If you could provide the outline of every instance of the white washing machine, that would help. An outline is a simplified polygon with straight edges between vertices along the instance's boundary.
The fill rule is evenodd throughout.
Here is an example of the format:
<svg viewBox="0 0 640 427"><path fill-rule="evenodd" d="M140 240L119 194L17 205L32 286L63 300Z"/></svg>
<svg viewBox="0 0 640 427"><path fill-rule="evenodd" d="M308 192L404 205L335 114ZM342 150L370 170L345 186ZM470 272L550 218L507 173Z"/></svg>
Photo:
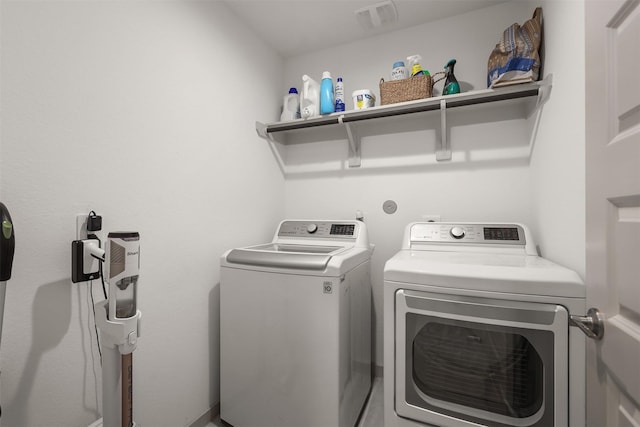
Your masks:
<svg viewBox="0 0 640 427"><path fill-rule="evenodd" d="M228 251L221 258L220 334L221 404L221 419L236 427L351 427L355 425L371 387L371 301L370 262L373 246L369 244L366 225L359 221L309 221L287 220L280 223L271 243Z"/></svg>
<svg viewBox="0 0 640 427"><path fill-rule="evenodd" d="M534 242L527 228L518 224L486 224L412 223L406 227L402 249L385 264L384 275L384 409L385 427L410 426L492 426L585 427L585 336L579 329L569 326L570 316L585 314L585 286L576 273L538 256Z"/></svg>

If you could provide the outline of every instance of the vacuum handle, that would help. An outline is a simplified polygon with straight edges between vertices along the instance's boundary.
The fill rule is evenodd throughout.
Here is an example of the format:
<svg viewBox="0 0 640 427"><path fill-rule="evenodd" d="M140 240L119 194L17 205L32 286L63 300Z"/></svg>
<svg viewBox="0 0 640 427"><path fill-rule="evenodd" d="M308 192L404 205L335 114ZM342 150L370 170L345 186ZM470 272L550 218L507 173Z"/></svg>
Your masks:
<svg viewBox="0 0 640 427"><path fill-rule="evenodd" d="M8 210L4 204L0 202L0 282L10 280L12 267L15 248L15 238L12 219Z"/></svg>

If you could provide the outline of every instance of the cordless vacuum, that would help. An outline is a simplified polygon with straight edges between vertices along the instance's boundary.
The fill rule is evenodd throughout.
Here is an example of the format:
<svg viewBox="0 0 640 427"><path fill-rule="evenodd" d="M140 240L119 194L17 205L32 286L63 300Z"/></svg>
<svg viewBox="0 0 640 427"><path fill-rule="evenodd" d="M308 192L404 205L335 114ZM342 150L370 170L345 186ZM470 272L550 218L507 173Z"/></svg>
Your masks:
<svg viewBox="0 0 640 427"><path fill-rule="evenodd" d="M95 304L96 323L101 332L102 354L102 387L103 413L102 424L95 424L104 427L135 427L133 419L133 362L132 353L136 348L140 330L141 313L137 308L137 286L140 264L140 253L139 234L135 232L110 232L108 236L104 253L105 267L104 276L109 288L108 299Z"/></svg>
<svg viewBox="0 0 640 427"><path fill-rule="evenodd" d="M0 340L1 342L2 326L5 301L6 283L11 277L11 273L15 247L15 238L12 220L9 212L5 205L0 202L0 219L1 223L0 246Z"/></svg>

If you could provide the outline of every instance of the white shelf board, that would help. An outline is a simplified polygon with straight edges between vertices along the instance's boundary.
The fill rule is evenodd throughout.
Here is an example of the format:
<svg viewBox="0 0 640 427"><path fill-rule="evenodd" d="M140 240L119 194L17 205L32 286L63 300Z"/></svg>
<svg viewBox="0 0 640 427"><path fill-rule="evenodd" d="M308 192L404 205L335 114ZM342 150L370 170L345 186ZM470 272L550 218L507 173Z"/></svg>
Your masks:
<svg viewBox="0 0 640 427"><path fill-rule="evenodd" d="M501 88L480 90L451 95L434 97L412 101L373 107L362 110L351 110L318 117L281 122L266 123L256 122L256 130L260 136L272 143L276 142L287 143L286 135L292 133L303 133L312 129L317 132L324 128L345 127L345 136L349 144L349 167L360 167L360 141L355 126L368 121L397 116L404 116L433 111L439 111L441 116L442 138L438 145L436 155L438 160L448 160L452 157L446 130L447 125L446 115L451 109L468 106L508 101L513 102L521 100L537 108L547 99L551 85L551 75L543 81L507 86ZM282 159L277 155L280 166L284 170ZM275 140L274 135L283 135L286 137Z"/></svg>

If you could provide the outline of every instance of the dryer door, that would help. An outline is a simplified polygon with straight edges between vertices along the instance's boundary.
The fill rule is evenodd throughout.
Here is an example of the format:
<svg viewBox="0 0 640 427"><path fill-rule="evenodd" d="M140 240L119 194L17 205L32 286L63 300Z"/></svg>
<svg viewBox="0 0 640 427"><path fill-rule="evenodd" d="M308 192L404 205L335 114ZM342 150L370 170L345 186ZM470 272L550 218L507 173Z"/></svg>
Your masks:
<svg viewBox="0 0 640 427"><path fill-rule="evenodd" d="M400 290L396 294L396 355L395 404L398 415L419 421L444 426L559 426L568 424L568 314L565 308L559 305L510 301Z"/></svg>

